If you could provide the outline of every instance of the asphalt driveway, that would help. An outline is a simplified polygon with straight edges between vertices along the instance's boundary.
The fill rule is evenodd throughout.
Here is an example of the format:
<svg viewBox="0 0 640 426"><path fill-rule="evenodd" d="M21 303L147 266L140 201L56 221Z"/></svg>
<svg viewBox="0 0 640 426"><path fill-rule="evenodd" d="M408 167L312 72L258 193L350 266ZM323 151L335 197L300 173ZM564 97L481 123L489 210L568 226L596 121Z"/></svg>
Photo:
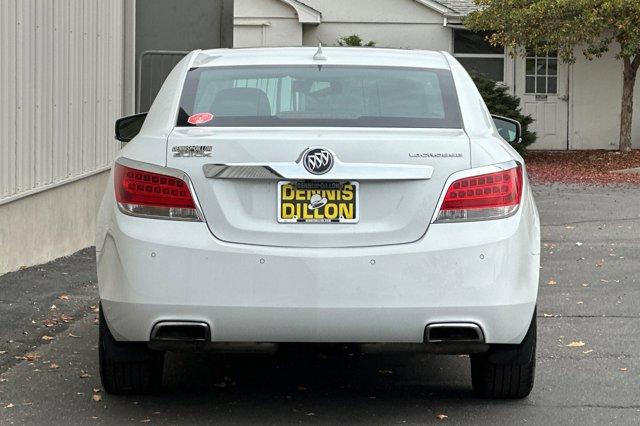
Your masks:
<svg viewBox="0 0 640 426"><path fill-rule="evenodd" d="M350 423L597 424L610 423L639 424L640 418L640 190L554 186L539 186L534 189L543 224L543 258L539 302L539 343L536 385L530 398L520 401L490 401L472 397L467 357L414 354L362 354L357 347L289 347L276 355L212 355L170 354L166 360L166 393L152 396L118 397L103 394L97 371L97 328L95 324L96 278L90 248L65 259L0 277L0 424L183 423Z"/></svg>

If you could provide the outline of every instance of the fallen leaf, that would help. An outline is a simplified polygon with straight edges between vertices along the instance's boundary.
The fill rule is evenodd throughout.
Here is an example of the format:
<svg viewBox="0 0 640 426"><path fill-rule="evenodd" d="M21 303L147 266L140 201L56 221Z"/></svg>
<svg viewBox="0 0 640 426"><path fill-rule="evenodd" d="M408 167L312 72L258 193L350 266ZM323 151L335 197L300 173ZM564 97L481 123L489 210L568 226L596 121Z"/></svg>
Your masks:
<svg viewBox="0 0 640 426"><path fill-rule="evenodd" d="M82 379L91 377L91 375L85 371L83 370L81 370L81 374L78 376Z"/></svg>
<svg viewBox="0 0 640 426"><path fill-rule="evenodd" d="M52 304L50 308L50 310L56 310L57 308L55 304Z"/></svg>
<svg viewBox="0 0 640 426"><path fill-rule="evenodd" d="M6 405L5 408L13 408L14 406L14 404L12 403L10 403Z"/></svg>
<svg viewBox="0 0 640 426"><path fill-rule="evenodd" d="M98 402L102 400L102 399L101 395L97 394L95 394L92 396L92 400L96 402Z"/></svg>
<svg viewBox="0 0 640 426"><path fill-rule="evenodd" d="M566 345L568 347L574 348L575 347L581 347L585 346L585 342L584 342L580 340L578 341L573 341Z"/></svg>
<svg viewBox="0 0 640 426"><path fill-rule="evenodd" d="M68 337L75 338L80 338L80 336L70 333L69 332Z"/></svg>
<svg viewBox="0 0 640 426"><path fill-rule="evenodd" d="M552 279L550 279L547 284L550 285L556 285L557 283L558 282Z"/></svg>
<svg viewBox="0 0 640 426"><path fill-rule="evenodd" d="M142 423L147 423L151 421L151 419L150 418L146 418L140 421Z"/></svg>
<svg viewBox="0 0 640 426"><path fill-rule="evenodd" d="M49 367L51 369L59 369L60 367L59 365L55 363L51 363Z"/></svg>
<svg viewBox="0 0 640 426"><path fill-rule="evenodd" d="M2 355L6 354L6 351L2 350L1 352L0 350L0 355Z"/></svg>
<svg viewBox="0 0 640 426"><path fill-rule="evenodd" d="M581 242L576 242L575 245L577 246L581 246L584 244Z"/></svg>
<svg viewBox="0 0 640 426"><path fill-rule="evenodd" d="M60 318L63 322L67 323L73 321L74 319L74 317L64 314L62 314Z"/></svg>
<svg viewBox="0 0 640 426"><path fill-rule="evenodd" d="M93 392L96 393L102 392L101 391L101 389L97 388L93 388Z"/></svg>
<svg viewBox="0 0 640 426"><path fill-rule="evenodd" d="M63 294L58 296L58 299L67 301L70 300L70 299L69 295Z"/></svg>
<svg viewBox="0 0 640 426"><path fill-rule="evenodd" d="M604 264L604 259L600 259L602 260L596 262L595 265L597 267L602 267Z"/></svg>
<svg viewBox="0 0 640 426"><path fill-rule="evenodd" d="M591 349L581 352L584 354L588 354L594 351Z"/></svg>
<svg viewBox="0 0 640 426"><path fill-rule="evenodd" d="M55 339L56 338L51 336L45 335L40 338L44 341L50 341Z"/></svg>
<svg viewBox="0 0 640 426"><path fill-rule="evenodd" d="M25 354L24 358L29 361L33 361L41 357L37 354L33 352L32 352L30 353Z"/></svg>
<svg viewBox="0 0 640 426"><path fill-rule="evenodd" d="M441 413L440 413L436 415L436 419L440 420L444 420L448 418L448 415Z"/></svg>
<svg viewBox="0 0 640 426"><path fill-rule="evenodd" d="M624 368L620 368L619 371L623 372L627 372L628 370L628 368L622 367Z"/></svg>

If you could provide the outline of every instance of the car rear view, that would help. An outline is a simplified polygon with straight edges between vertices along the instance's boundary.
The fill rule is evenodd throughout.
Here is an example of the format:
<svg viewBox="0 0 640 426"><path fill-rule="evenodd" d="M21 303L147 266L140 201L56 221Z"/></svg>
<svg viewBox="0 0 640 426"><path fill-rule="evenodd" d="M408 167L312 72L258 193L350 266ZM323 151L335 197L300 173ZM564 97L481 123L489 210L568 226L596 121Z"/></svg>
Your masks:
<svg viewBox="0 0 640 426"><path fill-rule="evenodd" d="M118 154L100 212L97 246L101 306L100 345L102 379L106 390L114 393L151 391L161 386L163 351L176 349L213 350L220 346L293 342L413 344L423 351L471 354L473 387L479 395L490 397L524 397L531 391L535 361L535 314L539 261L539 223L522 160L501 136L518 139L518 125L500 117L493 121L470 78L453 58L444 53L350 48L287 48L193 51L171 72L148 114L120 120L116 133L136 135Z"/></svg>

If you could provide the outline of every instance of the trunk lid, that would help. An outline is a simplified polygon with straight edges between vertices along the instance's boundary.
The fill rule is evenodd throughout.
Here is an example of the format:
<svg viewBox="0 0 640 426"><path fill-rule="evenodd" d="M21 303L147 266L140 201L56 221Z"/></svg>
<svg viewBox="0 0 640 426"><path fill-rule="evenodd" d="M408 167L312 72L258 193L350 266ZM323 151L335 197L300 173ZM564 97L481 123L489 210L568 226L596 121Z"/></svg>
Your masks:
<svg viewBox="0 0 640 426"><path fill-rule="evenodd" d="M168 139L167 166L185 171L190 177L208 225L214 236L221 240L234 243L289 247L341 247L374 246L415 242L425 234L447 179L453 172L470 168L469 139L463 130L440 129L292 128L175 128ZM278 221L278 181L326 181L334 179L338 181L357 181L357 223L283 223ZM310 147L323 147L334 154L336 165L324 175L315 176L301 168L301 155ZM210 156L177 156L173 148L183 146L212 146ZM213 164L237 167L226 178L206 176L204 169L210 170ZM272 169L244 169L248 166L265 165ZM255 170L265 175L255 179ZM275 179L274 174L285 175Z"/></svg>

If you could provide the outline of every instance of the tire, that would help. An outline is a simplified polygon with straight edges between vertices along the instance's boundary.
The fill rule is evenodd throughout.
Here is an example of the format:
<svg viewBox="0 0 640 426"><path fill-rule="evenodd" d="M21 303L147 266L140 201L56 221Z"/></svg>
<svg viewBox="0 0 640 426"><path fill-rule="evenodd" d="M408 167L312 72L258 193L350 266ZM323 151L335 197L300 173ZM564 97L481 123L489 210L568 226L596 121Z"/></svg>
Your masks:
<svg viewBox="0 0 640 426"><path fill-rule="evenodd" d="M487 353L472 355L471 362L472 385L474 392L477 396L484 398L519 399L527 397L533 388L535 375L537 332L536 315L535 311L529 328L521 344L517 345L492 345Z"/></svg>
<svg viewBox="0 0 640 426"><path fill-rule="evenodd" d="M124 394L146 394L155 392L160 390L162 385L162 376L164 360L164 353L150 350L144 342L117 342L108 328L101 306L99 314L99 365L101 381L104 389L107 393L119 395Z"/></svg>

